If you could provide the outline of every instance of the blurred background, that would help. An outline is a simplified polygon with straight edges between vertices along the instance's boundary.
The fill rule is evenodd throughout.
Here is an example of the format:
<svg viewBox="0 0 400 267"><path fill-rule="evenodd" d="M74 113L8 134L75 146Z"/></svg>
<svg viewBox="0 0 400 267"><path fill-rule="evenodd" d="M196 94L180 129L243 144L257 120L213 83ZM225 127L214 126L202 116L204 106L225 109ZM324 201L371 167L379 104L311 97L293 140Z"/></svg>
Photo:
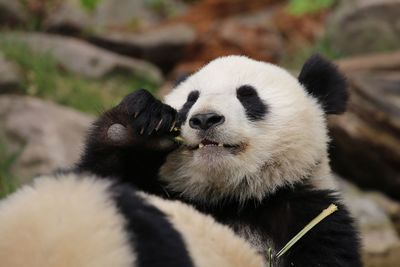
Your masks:
<svg viewBox="0 0 400 267"><path fill-rule="evenodd" d="M260 60L279 64L296 74L307 57L314 53L319 53L336 62L348 78L351 95L347 114L328 118L333 140L331 146L332 163L345 199L357 219L362 233L363 257L366 266L400 266L400 0L172 0L0 0L0 197L4 197L37 174L72 165L79 157L85 132L90 124L99 113L115 105L124 95L139 88L146 88L160 97L171 89L175 80L191 73L210 60L222 55L241 54Z"/></svg>

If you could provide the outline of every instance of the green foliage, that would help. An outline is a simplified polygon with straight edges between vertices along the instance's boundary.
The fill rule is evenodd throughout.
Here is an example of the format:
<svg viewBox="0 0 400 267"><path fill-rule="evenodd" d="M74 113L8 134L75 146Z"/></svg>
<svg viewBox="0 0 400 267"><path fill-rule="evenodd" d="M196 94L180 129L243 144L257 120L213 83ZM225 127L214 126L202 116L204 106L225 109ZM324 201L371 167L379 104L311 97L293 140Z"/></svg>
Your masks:
<svg viewBox="0 0 400 267"><path fill-rule="evenodd" d="M48 54L36 54L29 50L27 46L21 43L5 41L0 41L0 51L9 59L19 64L24 74L24 89L26 94L54 101L60 104L72 107L78 110L95 114L102 110L110 108L120 101L123 96L139 88L145 88L153 92L157 85L153 82L144 78L121 73L117 73L103 79L97 80L83 78L75 74L69 73L61 68L53 58Z"/></svg>
<svg viewBox="0 0 400 267"><path fill-rule="evenodd" d="M100 0L80 0L80 3L83 8L87 11L90 11L91 12L95 10L100 2L102 1Z"/></svg>
<svg viewBox="0 0 400 267"><path fill-rule="evenodd" d="M7 148L6 144L3 139L0 139L0 199L11 193L15 190L17 186L15 181L15 177L12 175L11 168L20 154L20 152L16 152L12 153Z"/></svg>
<svg viewBox="0 0 400 267"><path fill-rule="evenodd" d="M296 15L302 15L306 14L315 13L328 8L332 6L334 4L335 0L289 0L288 10L291 14Z"/></svg>

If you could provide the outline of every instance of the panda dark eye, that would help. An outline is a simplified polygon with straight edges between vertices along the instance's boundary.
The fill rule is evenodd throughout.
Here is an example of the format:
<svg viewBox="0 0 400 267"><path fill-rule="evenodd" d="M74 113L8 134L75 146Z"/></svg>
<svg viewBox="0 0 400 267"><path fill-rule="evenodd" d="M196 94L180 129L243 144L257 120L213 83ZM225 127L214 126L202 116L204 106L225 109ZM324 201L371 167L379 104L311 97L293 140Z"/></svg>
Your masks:
<svg viewBox="0 0 400 267"><path fill-rule="evenodd" d="M257 92L252 86L248 85L242 85L244 86L240 86L237 90L237 97L245 109L247 117L251 120L255 121L258 120L262 120L267 112L268 111L268 107L258 95Z"/></svg>
<svg viewBox="0 0 400 267"><path fill-rule="evenodd" d="M179 111L178 114L178 120L182 123L184 124L187 118L187 115L191 108L195 103L199 97L199 91L192 91L188 96L186 102Z"/></svg>
<svg viewBox="0 0 400 267"><path fill-rule="evenodd" d="M240 98L250 97L257 96L257 92L256 91L252 86L248 85L242 85L244 86L240 86L237 90L237 97Z"/></svg>
<svg viewBox="0 0 400 267"><path fill-rule="evenodd" d="M193 102L197 101L197 100L199 96L199 91L192 91L188 96L187 98L187 102Z"/></svg>

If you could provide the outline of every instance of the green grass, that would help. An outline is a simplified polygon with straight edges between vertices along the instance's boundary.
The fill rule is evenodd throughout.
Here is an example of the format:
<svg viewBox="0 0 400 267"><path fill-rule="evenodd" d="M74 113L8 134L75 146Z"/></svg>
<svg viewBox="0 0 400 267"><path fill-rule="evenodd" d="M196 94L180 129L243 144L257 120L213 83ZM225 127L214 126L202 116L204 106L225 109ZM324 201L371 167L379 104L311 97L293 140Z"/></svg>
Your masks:
<svg viewBox="0 0 400 267"><path fill-rule="evenodd" d="M81 3L82 8L90 12L94 11L102 0L80 0L80 5Z"/></svg>
<svg viewBox="0 0 400 267"><path fill-rule="evenodd" d="M335 2L335 0L289 0L288 10L291 14L299 16L306 14L318 13L322 10L330 8Z"/></svg>
<svg viewBox="0 0 400 267"><path fill-rule="evenodd" d="M0 141L0 199L13 192L16 188L17 187L16 180L11 171L11 168L17 159L20 153L19 151L15 152L11 152L9 151L3 138L1 138Z"/></svg>
<svg viewBox="0 0 400 267"><path fill-rule="evenodd" d="M57 103L71 107L81 111L96 114L100 111L110 108L120 101L123 96L139 88L144 88L154 92L157 87L156 83L142 77L134 76L122 73L117 73L99 80L83 78L78 75L70 73L62 69L52 57L48 54L36 54L29 50L27 46L21 43L0 40L0 51L9 59L15 62L21 67L23 74L23 87L26 94L53 101Z"/></svg>

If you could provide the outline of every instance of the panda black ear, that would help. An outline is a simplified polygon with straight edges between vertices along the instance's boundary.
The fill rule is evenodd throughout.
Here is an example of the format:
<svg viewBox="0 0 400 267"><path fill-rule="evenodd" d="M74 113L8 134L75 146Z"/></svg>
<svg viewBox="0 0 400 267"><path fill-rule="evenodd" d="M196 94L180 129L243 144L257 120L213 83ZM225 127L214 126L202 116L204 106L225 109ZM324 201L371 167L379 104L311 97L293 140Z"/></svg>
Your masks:
<svg viewBox="0 0 400 267"><path fill-rule="evenodd" d="M300 83L304 86L309 93L316 98L322 106L326 114L339 114L345 112L348 97L347 90L347 85L345 77L340 73L335 65L316 53L308 59L303 66L298 79Z"/></svg>

